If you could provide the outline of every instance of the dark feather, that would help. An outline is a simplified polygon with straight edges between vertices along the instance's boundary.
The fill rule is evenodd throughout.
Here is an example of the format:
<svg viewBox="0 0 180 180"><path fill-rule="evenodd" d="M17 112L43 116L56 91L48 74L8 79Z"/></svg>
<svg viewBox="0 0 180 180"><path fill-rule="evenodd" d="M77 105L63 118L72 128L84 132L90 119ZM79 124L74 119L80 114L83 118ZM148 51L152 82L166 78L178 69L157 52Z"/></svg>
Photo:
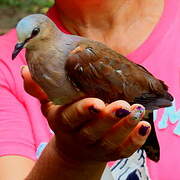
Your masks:
<svg viewBox="0 0 180 180"><path fill-rule="evenodd" d="M149 136L148 137L148 138L145 143L142 147L146 152L148 158L156 162L158 162L160 158L160 148L158 140L156 134L154 125L153 120L153 112L151 112L147 111L146 114L143 119L144 120L150 123L151 125L151 131Z"/></svg>
<svg viewBox="0 0 180 180"><path fill-rule="evenodd" d="M100 43L100 44L89 41L88 42L80 44L77 48L81 47L81 50L74 53L69 56L66 62L65 68L68 76L71 80L81 91L86 93L89 97L95 97L99 98L103 100L107 103L111 103L113 101L121 99L125 100L132 104L133 103L139 103L143 105L150 110L157 109L163 107L171 106L173 98L167 91L167 86L161 81L157 79L142 66L136 64L128 60L124 57L108 48Z"/></svg>
<svg viewBox="0 0 180 180"><path fill-rule="evenodd" d="M96 97L101 99L107 103L122 99L132 104L137 103L142 104L148 110L152 111L147 113L143 120L148 121L151 125L152 130L146 142L142 148L146 151L148 157L152 160L158 162L160 155L160 150L158 141L156 135L153 120L153 115L152 110L164 107L172 106L173 97L167 92L168 88L163 81L157 79L149 72L142 66L134 63L112 50L103 45L103 44L91 41L87 41L86 43L81 42L77 47L78 51L75 50L68 58L66 62L65 69L68 77L79 89L90 97Z"/></svg>

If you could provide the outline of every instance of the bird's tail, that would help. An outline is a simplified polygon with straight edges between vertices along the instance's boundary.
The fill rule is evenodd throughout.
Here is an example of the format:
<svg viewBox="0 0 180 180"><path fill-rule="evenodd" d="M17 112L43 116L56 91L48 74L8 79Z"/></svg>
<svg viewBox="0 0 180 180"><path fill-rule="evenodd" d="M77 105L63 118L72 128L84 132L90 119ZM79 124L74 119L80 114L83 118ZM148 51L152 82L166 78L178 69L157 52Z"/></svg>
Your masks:
<svg viewBox="0 0 180 180"><path fill-rule="evenodd" d="M144 149L146 153L148 158L156 162L158 162L160 158L160 148L158 140L156 135L155 128L153 120L153 112L151 111L146 111L146 113L143 119L144 120L150 123L151 125L151 131L145 143L142 147L142 149Z"/></svg>
<svg viewBox="0 0 180 180"><path fill-rule="evenodd" d="M161 95L148 93L143 94L141 97L135 98L134 102L137 103L138 103L144 106L146 110L152 110L150 111L157 109L171 106L172 104L173 99L172 95L167 92L164 92L162 96L162 93Z"/></svg>

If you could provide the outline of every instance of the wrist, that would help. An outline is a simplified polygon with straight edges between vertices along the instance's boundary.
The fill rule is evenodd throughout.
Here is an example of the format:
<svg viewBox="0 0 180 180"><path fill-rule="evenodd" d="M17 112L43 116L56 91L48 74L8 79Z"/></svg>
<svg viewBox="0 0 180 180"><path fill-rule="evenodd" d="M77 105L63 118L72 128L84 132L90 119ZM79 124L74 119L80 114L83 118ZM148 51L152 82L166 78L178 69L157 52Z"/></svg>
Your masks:
<svg viewBox="0 0 180 180"><path fill-rule="evenodd" d="M81 160L77 158L73 158L64 154L57 146L56 139L54 136L51 142L51 145L54 152L58 157L60 165L64 167L64 169L67 169L70 174L74 174L73 180L79 179L80 180L81 178L84 179L89 180L87 179L93 180L100 179L105 168L106 164L106 162L94 161Z"/></svg>
<svg viewBox="0 0 180 180"><path fill-rule="evenodd" d="M26 180L31 180L36 179L41 180L49 180L53 179L62 180L66 179L67 180L85 180L83 179L90 180L99 180L101 177L105 167L106 163L96 162L91 162L79 161L71 159L61 154L58 149L55 142L55 137L53 137L44 150L39 158L36 163Z"/></svg>

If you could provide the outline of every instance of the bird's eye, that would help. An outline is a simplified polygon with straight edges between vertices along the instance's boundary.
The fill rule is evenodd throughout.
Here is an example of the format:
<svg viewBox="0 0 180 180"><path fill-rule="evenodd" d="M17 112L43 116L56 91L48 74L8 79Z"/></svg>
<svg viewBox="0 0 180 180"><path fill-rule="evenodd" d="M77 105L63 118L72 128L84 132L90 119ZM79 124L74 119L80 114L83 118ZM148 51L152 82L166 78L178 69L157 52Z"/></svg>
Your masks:
<svg viewBox="0 0 180 180"><path fill-rule="evenodd" d="M36 36L40 31L40 28L37 27L33 29L31 36L31 38Z"/></svg>

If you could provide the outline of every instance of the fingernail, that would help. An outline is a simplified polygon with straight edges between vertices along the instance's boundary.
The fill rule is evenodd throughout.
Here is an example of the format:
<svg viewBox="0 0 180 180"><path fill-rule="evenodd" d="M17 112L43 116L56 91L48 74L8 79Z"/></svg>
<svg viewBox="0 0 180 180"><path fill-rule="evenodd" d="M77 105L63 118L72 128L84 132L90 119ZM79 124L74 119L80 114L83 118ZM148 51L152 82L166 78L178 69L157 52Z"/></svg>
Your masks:
<svg viewBox="0 0 180 180"><path fill-rule="evenodd" d="M22 74L23 70L26 66L24 64L22 67L21 65L20 72L22 77L24 80L23 74L23 72Z"/></svg>
<svg viewBox="0 0 180 180"><path fill-rule="evenodd" d="M97 109L93 106L91 106L88 108L91 113L99 113L101 111Z"/></svg>
<svg viewBox="0 0 180 180"><path fill-rule="evenodd" d="M137 106L132 112L132 116L131 120L140 120L141 119L143 114L145 110L143 107L139 106Z"/></svg>
<svg viewBox="0 0 180 180"><path fill-rule="evenodd" d="M142 125L139 129L139 133L141 136L145 136L147 133L150 127L148 126Z"/></svg>
<svg viewBox="0 0 180 180"><path fill-rule="evenodd" d="M118 118L122 118L130 114L130 112L129 111L125 109L120 108L116 110L115 114Z"/></svg>

